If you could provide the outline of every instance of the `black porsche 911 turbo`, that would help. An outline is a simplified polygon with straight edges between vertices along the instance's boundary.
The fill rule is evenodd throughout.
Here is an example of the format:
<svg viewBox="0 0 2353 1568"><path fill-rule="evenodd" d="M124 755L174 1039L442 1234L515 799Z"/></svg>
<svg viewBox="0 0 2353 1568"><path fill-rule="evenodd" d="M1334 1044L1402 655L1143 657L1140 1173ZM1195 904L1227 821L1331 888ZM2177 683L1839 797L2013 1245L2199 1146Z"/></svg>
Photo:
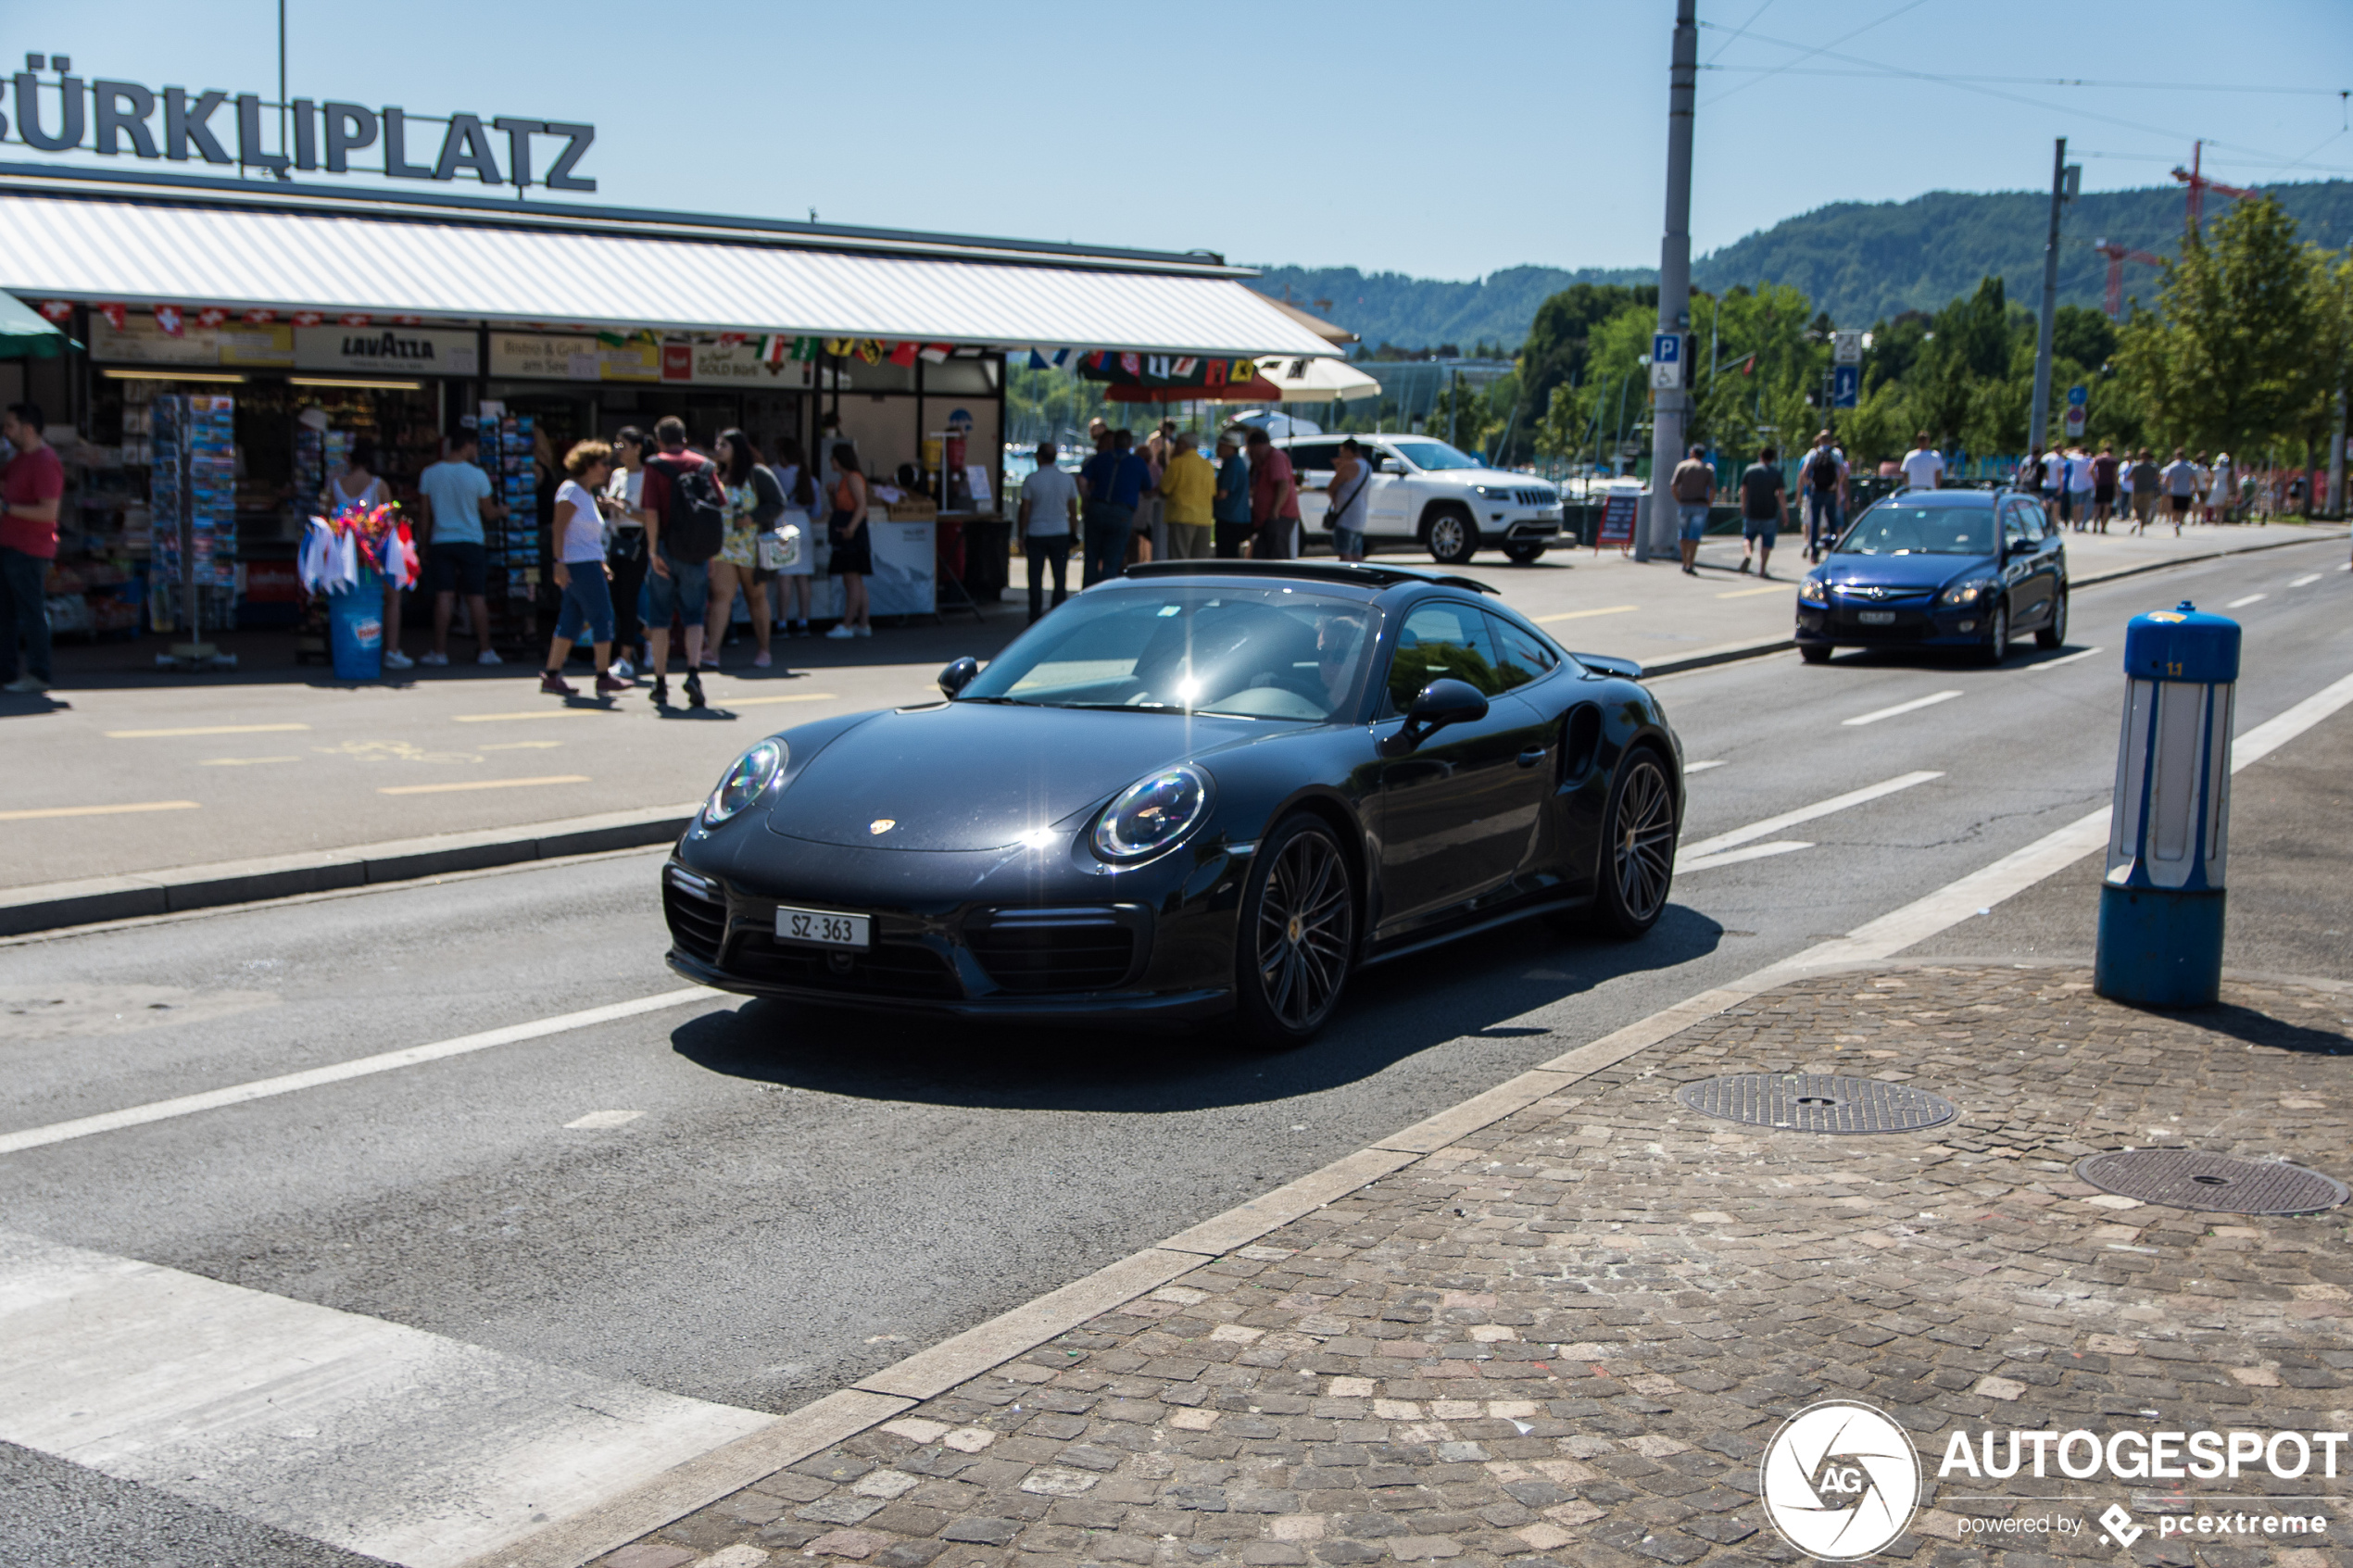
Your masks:
<svg viewBox="0 0 2353 1568"><path fill-rule="evenodd" d="M1134 1022L1231 1016L1245 1038L1272 1047L1304 1041L1331 1018L1353 970L1531 914L1567 913L1620 938L1648 932L1666 906L1684 800L1680 742L1631 662L1568 653L1470 579L1361 562L1173 561L1139 567L1085 591L1030 628L986 667L960 659L940 674L943 700L803 723L750 747L728 771L663 869L671 966L694 981L748 995L983 1017Z"/></svg>

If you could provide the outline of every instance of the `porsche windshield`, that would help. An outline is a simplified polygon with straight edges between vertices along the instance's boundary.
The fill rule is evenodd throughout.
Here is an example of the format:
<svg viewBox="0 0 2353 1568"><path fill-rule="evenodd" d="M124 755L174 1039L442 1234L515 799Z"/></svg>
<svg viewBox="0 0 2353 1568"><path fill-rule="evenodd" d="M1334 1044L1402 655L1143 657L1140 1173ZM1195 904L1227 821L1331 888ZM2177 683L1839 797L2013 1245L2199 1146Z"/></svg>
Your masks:
<svg viewBox="0 0 2353 1568"><path fill-rule="evenodd" d="M960 698L1044 706L1191 712L1299 721L1325 721L1354 701L1371 642L1372 612L1362 604L1293 589L1223 584L1135 587L1087 594L1071 601L1024 634L967 686Z"/></svg>
<svg viewBox="0 0 2353 1568"><path fill-rule="evenodd" d="M1936 506L1907 506L1895 502L1882 502L1862 514L1837 546L1837 553L1885 556L1923 555L1988 556L1994 553L1994 510L1992 507Z"/></svg>

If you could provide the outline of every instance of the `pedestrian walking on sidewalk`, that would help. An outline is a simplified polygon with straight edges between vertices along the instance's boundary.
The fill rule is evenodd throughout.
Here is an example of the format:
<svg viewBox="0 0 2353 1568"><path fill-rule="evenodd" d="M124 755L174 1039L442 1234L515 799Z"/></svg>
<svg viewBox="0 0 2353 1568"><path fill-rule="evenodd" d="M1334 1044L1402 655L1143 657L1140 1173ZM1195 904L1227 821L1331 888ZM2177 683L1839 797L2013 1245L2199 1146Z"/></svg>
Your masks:
<svg viewBox="0 0 2353 1568"><path fill-rule="evenodd" d="M2094 521L2097 533L2106 533L2115 508L2118 496L2119 463L2111 443L2103 443L2098 457L2092 460Z"/></svg>
<svg viewBox="0 0 2353 1568"><path fill-rule="evenodd" d="M1906 489L1933 489L1941 486L1946 467L1943 455L1931 446L1929 433L1922 431L1916 435L1916 446L1900 460Z"/></svg>
<svg viewBox="0 0 2353 1568"><path fill-rule="evenodd" d="M1327 525L1332 532L1335 554L1343 561L1362 561L1365 554L1365 534L1372 466L1359 442L1348 437L1335 456L1333 477L1327 488Z"/></svg>
<svg viewBox="0 0 2353 1568"><path fill-rule="evenodd" d="M1057 447L1048 441L1036 447L1036 470L1023 482L1018 517L1027 565L1029 623L1034 624L1045 615L1044 577L1050 570L1052 581L1052 608L1060 608L1067 599L1067 572L1074 532L1079 521L1078 486L1072 475L1057 467Z"/></svg>
<svg viewBox="0 0 2353 1568"><path fill-rule="evenodd" d="M1214 554L1219 558L1239 558L1250 531L1251 510L1251 471L1238 438L1230 431L1218 438L1215 445L1217 476L1212 505Z"/></svg>
<svg viewBox="0 0 2353 1568"><path fill-rule="evenodd" d="M2161 477L2167 496L2169 513L2176 537L2180 536L2183 524L2192 508L2197 480L2197 466L2186 458L2183 447L2176 446L2172 461L2162 470Z"/></svg>
<svg viewBox="0 0 2353 1568"><path fill-rule="evenodd" d="M1843 527L1847 466L1843 453L1834 445L1832 432L1826 429L1818 433L1812 451L1807 455L1803 472L1806 516L1806 559L1813 563L1834 543Z"/></svg>
<svg viewBox="0 0 2353 1568"><path fill-rule="evenodd" d="M641 493L649 561L646 587L648 605L648 649L655 678L648 696L657 709L668 706L666 665L673 620L682 625L686 671L684 688L690 708L700 709L707 703L697 670L703 651L703 610L709 596L708 562L724 538L724 508L707 458L687 448L684 420L666 415L654 426L656 451L647 458Z"/></svg>
<svg viewBox="0 0 2353 1568"><path fill-rule="evenodd" d="M1670 478L1670 490L1677 503L1681 571L1688 575L1696 575L1696 557L1708 521L1715 480L1713 468L1705 460L1705 446L1695 445L1691 447L1685 459L1677 465Z"/></svg>
<svg viewBox="0 0 2353 1568"><path fill-rule="evenodd" d="M852 444L844 441L836 445L832 455L838 479L834 494L828 529L831 546L830 571L843 584L843 611L841 619L825 635L833 641L872 635L867 579L873 572L869 520L871 497L861 460Z"/></svg>
<svg viewBox="0 0 2353 1568"><path fill-rule="evenodd" d="M1786 484L1773 446L1766 446L1755 462L1742 475L1743 556L1738 571L1747 573L1754 555L1759 577L1769 578L1769 558L1780 529L1789 521Z"/></svg>
<svg viewBox="0 0 2353 1568"><path fill-rule="evenodd" d="M2210 523L2228 523L2232 521L2236 477L2230 455L2226 452L2217 452L2211 466L2208 509L2205 520Z"/></svg>
<svg viewBox="0 0 2353 1568"><path fill-rule="evenodd" d="M786 551L788 557L776 571L785 635L795 637L809 636L816 537L813 519L818 492L798 439L787 434L777 441L775 461L770 465L785 500L785 512L778 525L779 532L797 530L797 549Z"/></svg>
<svg viewBox="0 0 2353 1568"><path fill-rule="evenodd" d="M1137 507L1146 482L1146 467L1131 451L1132 433L1123 429L1101 432L1095 455L1081 468L1080 482L1084 495L1084 559L1081 585L1088 586L1124 571Z"/></svg>
<svg viewBox="0 0 2353 1568"><path fill-rule="evenodd" d="M2133 505L2134 521L2133 533L2139 534L2145 531L2154 514L2162 486L2162 477L2149 448L2143 446L2137 453L2131 468Z"/></svg>
<svg viewBox="0 0 2353 1568"><path fill-rule="evenodd" d="M1253 426L1247 436L1252 470L1252 516L1255 531L1251 544L1252 559L1296 559L1300 516L1299 495L1294 468L1286 452L1274 446L1265 428Z"/></svg>
<svg viewBox="0 0 2353 1568"><path fill-rule="evenodd" d="M1146 483L1140 494L1133 531L1135 538L1133 558L1143 561L1168 558L1164 500L1159 490L1167 461L1175 453L1164 427L1150 433L1137 452L1146 470Z"/></svg>
<svg viewBox="0 0 2353 1568"><path fill-rule="evenodd" d="M1212 550L1214 496L1217 486L1217 470L1199 453L1199 437L1189 432L1173 436L1169 459L1160 484L1165 513L1167 559L1208 559Z"/></svg>
<svg viewBox="0 0 2353 1568"><path fill-rule="evenodd" d="M38 405L19 401L0 413L0 433L14 451L0 478L0 689L15 695L35 695L49 689L53 677L51 633L47 614L45 578L57 548L59 507L65 483L62 462L44 436L44 413Z"/></svg>
<svg viewBox="0 0 2353 1568"><path fill-rule="evenodd" d="M646 631L639 606L648 568L643 501L644 463L651 444L639 426L623 426L614 436L614 467L599 497L608 527L608 562L615 608L615 658L611 671L617 679L633 681L640 665L632 659L645 660Z"/></svg>
<svg viewBox="0 0 2353 1568"><path fill-rule="evenodd" d="M772 474L757 461L755 448L741 428L722 431L714 445L714 463L719 473L726 518L724 537L720 552L710 563L704 644L709 668L718 668L718 652L725 637L738 591L746 600L756 643L754 668L771 668L771 608L766 585L774 571L764 574L759 563L760 539L784 513L784 497Z"/></svg>
<svg viewBox="0 0 2353 1568"><path fill-rule="evenodd" d="M575 444L562 459L567 477L557 488L553 526L554 580L562 596L541 684L543 693L569 696L577 692L562 676L562 667L585 629L592 644L596 673L595 693L600 698L626 689L629 684L613 676L610 669L614 626L602 513L595 494L610 477L612 451L608 443L591 440Z"/></svg>
<svg viewBox="0 0 2353 1568"><path fill-rule="evenodd" d="M2068 455L2069 467L2067 471L2068 507L2075 532L2085 532L2090 525L2095 484L2092 458L2080 445L2070 448Z"/></svg>
<svg viewBox="0 0 2353 1568"><path fill-rule="evenodd" d="M433 647L419 661L426 666L447 666L447 644L458 597L464 594L479 666L502 663L491 645L487 591L488 567L483 523L507 516L508 508L496 500L490 479L476 460L478 438L474 431L460 428L448 441L447 455L421 473L417 486L426 504L425 576L434 595Z"/></svg>
<svg viewBox="0 0 2353 1568"><path fill-rule="evenodd" d="M391 500L389 489L373 470L376 456L373 441L361 437L353 439L347 450L344 472L329 478L321 494L320 509L328 517L339 517L347 512L363 511ZM400 670L411 669L416 662L400 650L400 590L388 573L384 581L383 664L386 669Z"/></svg>

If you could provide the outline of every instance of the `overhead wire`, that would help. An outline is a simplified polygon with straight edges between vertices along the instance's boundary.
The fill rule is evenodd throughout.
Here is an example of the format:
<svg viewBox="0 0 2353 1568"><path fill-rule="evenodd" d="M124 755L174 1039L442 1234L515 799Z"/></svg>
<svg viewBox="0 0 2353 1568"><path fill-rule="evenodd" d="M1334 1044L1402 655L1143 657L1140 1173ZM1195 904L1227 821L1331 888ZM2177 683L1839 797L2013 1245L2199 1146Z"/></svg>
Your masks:
<svg viewBox="0 0 2353 1568"><path fill-rule="evenodd" d="M1927 0L1906 0L1906 4L1869 23L1833 40L1831 44L1808 50L1798 57L1800 61L1817 55L1829 53L1838 45L1871 31L1924 4ZM1718 103L1776 72L1768 70L1764 75L1730 88L1698 107L1704 107ZM1758 34L1760 41L1772 42ZM1787 47L1804 47L1800 45L1782 44ZM1793 61L1789 64L1794 66L1799 61Z"/></svg>

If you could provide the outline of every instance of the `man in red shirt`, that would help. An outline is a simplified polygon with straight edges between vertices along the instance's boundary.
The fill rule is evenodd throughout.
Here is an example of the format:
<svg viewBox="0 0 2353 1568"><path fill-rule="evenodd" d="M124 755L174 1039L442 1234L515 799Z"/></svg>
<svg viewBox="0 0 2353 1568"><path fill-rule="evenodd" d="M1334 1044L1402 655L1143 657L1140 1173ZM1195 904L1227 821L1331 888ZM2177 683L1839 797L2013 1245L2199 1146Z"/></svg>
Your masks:
<svg viewBox="0 0 2353 1568"><path fill-rule="evenodd" d="M1291 559L1296 556L1300 519L1299 495L1294 470L1286 453L1274 447L1264 427L1252 427L1247 438L1252 474L1252 520L1257 529L1252 546L1253 559Z"/></svg>
<svg viewBox="0 0 2353 1568"><path fill-rule="evenodd" d="M0 691L22 696L48 690L52 673L50 632L46 617L45 577L57 548L57 521L65 475L57 454L43 440L43 413L37 406L18 402L0 413L0 433L16 452L0 475Z"/></svg>

